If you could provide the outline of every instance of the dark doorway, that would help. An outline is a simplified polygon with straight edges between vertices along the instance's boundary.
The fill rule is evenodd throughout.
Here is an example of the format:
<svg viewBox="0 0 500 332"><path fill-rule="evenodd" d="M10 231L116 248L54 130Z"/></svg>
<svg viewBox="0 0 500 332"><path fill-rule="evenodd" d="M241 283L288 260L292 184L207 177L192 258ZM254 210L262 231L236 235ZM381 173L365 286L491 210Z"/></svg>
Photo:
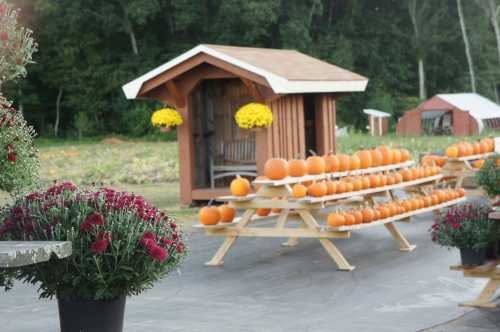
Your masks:
<svg viewBox="0 0 500 332"><path fill-rule="evenodd" d="M303 96L304 100L304 111L305 129L304 127L305 133L305 147L306 155L308 156L312 154L311 151L316 152L316 131L315 108L315 96L311 94L306 94Z"/></svg>

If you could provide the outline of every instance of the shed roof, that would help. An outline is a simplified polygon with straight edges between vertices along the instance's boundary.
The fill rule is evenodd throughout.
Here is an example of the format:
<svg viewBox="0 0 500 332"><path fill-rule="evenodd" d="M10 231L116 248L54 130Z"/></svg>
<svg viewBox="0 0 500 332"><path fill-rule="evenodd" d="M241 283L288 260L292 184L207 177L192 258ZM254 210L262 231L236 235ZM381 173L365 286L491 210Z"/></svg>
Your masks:
<svg viewBox="0 0 500 332"><path fill-rule="evenodd" d="M295 93L334 92L353 92L364 91L368 82L367 78L355 73L293 50L226 46L201 44L126 84L122 88L128 99L136 98L144 82L149 80L167 71L185 61L201 53L206 54L261 76L265 78L274 92L278 94Z"/></svg>
<svg viewBox="0 0 500 332"><path fill-rule="evenodd" d="M368 115L371 115L377 117L382 117L382 118L386 117L390 117L392 115L389 113L380 111L372 109L367 109L363 110L363 112Z"/></svg>
<svg viewBox="0 0 500 332"><path fill-rule="evenodd" d="M478 120L496 118L500 118L500 106L494 102L485 97L475 93L456 93L452 94L438 94L437 96L441 99L452 105L457 108L464 111L469 111L471 116Z"/></svg>

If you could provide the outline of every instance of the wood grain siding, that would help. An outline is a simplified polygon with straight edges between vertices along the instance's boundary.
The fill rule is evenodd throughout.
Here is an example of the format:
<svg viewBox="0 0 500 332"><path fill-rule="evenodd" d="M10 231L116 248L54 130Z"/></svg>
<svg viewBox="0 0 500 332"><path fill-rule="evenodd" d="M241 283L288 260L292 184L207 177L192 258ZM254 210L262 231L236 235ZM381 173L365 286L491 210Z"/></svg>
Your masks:
<svg viewBox="0 0 500 332"><path fill-rule="evenodd" d="M336 148L336 139L335 135L336 117L335 100L333 96L326 94L322 94L315 97L315 110L316 132L316 153L322 155L331 152L335 152Z"/></svg>
<svg viewBox="0 0 500 332"><path fill-rule="evenodd" d="M194 188L194 146L192 136L192 126L193 122L192 116L192 112L189 111L191 104L190 98L188 98L184 108L176 108L179 112L184 120L183 124L177 127L177 134L179 162L180 180L180 199L183 204L190 204L192 201L192 188Z"/></svg>
<svg viewBox="0 0 500 332"><path fill-rule="evenodd" d="M260 171L263 169L263 164L267 158L274 157L279 157L287 159L291 159L297 156L305 157L304 114L304 109L302 95L288 95L266 103L273 110L273 125L262 133L257 134L257 145L259 150L262 145L260 141L265 139L267 148L257 152L257 165Z"/></svg>

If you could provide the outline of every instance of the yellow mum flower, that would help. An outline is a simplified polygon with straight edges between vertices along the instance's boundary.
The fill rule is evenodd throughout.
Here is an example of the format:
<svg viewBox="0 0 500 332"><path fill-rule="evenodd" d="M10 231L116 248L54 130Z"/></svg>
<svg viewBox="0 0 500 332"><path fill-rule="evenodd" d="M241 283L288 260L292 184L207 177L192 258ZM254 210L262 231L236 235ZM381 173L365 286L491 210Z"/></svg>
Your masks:
<svg viewBox="0 0 500 332"><path fill-rule="evenodd" d="M259 127L271 127L273 120L273 115L271 109L267 106L263 104L257 103L250 103L243 106L236 112L235 116L235 120L239 127L242 128L247 129Z"/></svg>
<svg viewBox="0 0 500 332"><path fill-rule="evenodd" d="M171 127L180 125L184 122L181 116L175 109L169 108L165 108L154 112L151 118L151 122L154 127Z"/></svg>

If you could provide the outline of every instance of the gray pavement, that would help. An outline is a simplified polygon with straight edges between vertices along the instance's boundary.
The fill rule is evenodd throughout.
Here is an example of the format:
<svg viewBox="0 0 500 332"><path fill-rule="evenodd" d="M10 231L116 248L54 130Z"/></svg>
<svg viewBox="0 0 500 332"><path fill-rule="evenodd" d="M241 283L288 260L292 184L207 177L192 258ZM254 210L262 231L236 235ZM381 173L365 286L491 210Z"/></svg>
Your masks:
<svg viewBox="0 0 500 332"><path fill-rule="evenodd" d="M189 241L191 254L179 271L170 275L148 292L127 300L125 331L219 331L346 331L395 331L399 332L427 330L435 332L461 331L499 331L500 323L484 313L458 307L456 303L473 299L485 284L485 279L463 279L460 273L448 270L449 265L458 263L458 251L448 251L432 244L427 231L431 224L431 215L427 215L408 223L397 224L410 242L417 245L416 251L409 253L401 252L384 227L375 227L355 232L351 238L335 241L351 264L358 266L353 272L339 272L316 240L303 240L294 248L281 247L282 239L239 239L226 257L224 266L216 268L204 266L221 242L221 238L205 236L199 231L191 233ZM0 332L51 332L59 330L56 301L37 300L35 286L18 285L14 290L0 296Z"/></svg>

